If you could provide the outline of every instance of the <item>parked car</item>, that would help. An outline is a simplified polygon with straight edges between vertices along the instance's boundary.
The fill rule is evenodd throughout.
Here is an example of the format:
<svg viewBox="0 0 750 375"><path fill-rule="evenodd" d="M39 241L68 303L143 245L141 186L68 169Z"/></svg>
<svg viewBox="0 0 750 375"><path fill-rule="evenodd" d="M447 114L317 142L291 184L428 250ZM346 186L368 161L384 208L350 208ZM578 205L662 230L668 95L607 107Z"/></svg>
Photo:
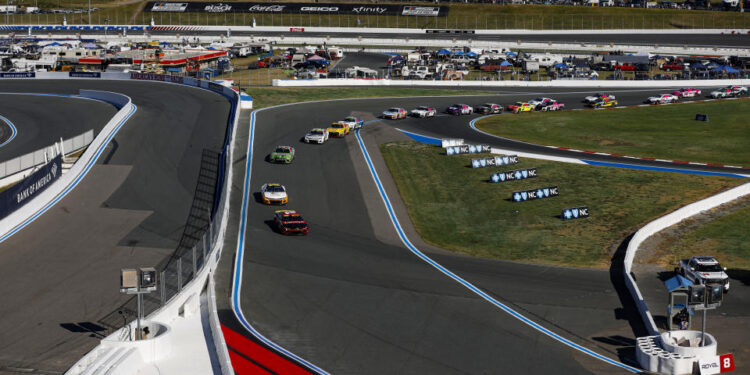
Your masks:
<svg viewBox="0 0 750 375"><path fill-rule="evenodd" d="M692 281L696 284L719 284L723 285L724 293L728 292L730 287L729 278L725 272L726 268L721 267L720 263L713 257L709 256L695 256L689 259L684 259L680 260L678 271L682 276Z"/></svg>

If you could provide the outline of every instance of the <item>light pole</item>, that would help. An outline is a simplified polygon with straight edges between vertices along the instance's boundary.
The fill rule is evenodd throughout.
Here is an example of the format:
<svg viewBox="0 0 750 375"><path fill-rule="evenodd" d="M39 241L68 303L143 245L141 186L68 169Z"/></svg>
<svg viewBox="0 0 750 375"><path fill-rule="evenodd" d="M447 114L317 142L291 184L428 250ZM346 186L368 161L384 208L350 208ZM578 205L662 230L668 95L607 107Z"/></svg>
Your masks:
<svg viewBox="0 0 750 375"><path fill-rule="evenodd" d="M89 25L91 25L91 0L89 0L88 3L88 11Z"/></svg>
<svg viewBox="0 0 750 375"><path fill-rule="evenodd" d="M139 340L143 339L142 335L141 322L143 316L142 305L143 294L147 294L157 289L157 282L156 271L152 266L138 269L121 269L121 283L120 292L128 294L136 294L137 298L137 322L135 339Z"/></svg>

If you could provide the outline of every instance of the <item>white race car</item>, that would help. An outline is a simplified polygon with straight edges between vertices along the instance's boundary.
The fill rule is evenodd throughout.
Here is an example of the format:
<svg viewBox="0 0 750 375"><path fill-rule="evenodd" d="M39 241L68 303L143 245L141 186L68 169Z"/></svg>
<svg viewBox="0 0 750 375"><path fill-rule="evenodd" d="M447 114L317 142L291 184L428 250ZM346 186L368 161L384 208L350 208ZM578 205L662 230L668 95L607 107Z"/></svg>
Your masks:
<svg viewBox="0 0 750 375"><path fill-rule="evenodd" d="M357 117L351 116L349 116L344 119L345 120L339 121L347 125L352 129L356 129L360 128L364 125L364 121L361 119Z"/></svg>
<svg viewBox="0 0 750 375"><path fill-rule="evenodd" d="M427 117L433 117L436 113L436 112L435 108L430 107L426 106L420 106L410 111L410 115L416 117L424 118Z"/></svg>
<svg viewBox="0 0 750 375"><path fill-rule="evenodd" d="M556 100L549 98L543 97L539 97L528 101L528 103L536 107L538 108L536 109L541 109L541 107L548 105L552 103L556 102Z"/></svg>
<svg viewBox="0 0 750 375"><path fill-rule="evenodd" d="M602 99L606 101L613 100L617 99L614 95L597 93L597 94L592 95L590 96L586 96L583 101L586 104L592 104Z"/></svg>
<svg viewBox="0 0 750 375"><path fill-rule="evenodd" d="M678 97L672 94L663 94L659 95L650 97L646 100L647 103L652 104L663 104L672 103L678 101Z"/></svg>
<svg viewBox="0 0 750 375"><path fill-rule="evenodd" d="M316 143L321 144L325 142L329 139L329 134L326 129L318 128L311 129L305 136L303 140L307 143Z"/></svg>
<svg viewBox="0 0 750 375"><path fill-rule="evenodd" d="M283 185L276 183L267 183L262 186L261 191L263 203L268 204L279 204L284 205L288 203L288 196L285 188Z"/></svg>

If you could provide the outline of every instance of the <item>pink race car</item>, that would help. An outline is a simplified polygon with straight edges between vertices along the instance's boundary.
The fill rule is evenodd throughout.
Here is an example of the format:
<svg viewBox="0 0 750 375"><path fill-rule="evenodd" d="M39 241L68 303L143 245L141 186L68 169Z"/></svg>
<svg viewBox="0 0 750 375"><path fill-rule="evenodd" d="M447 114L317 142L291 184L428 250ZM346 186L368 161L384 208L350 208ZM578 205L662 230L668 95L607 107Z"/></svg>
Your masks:
<svg viewBox="0 0 750 375"><path fill-rule="evenodd" d="M563 109L565 104L559 103L555 101L555 102L550 103L545 106L541 107L540 111L558 111Z"/></svg>
<svg viewBox="0 0 750 375"><path fill-rule="evenodd" d="M692 88L682 88L682 89L675 91L672 92L672 94L680 98L689 97L694 97L702 94L700 89Z"/></svg>

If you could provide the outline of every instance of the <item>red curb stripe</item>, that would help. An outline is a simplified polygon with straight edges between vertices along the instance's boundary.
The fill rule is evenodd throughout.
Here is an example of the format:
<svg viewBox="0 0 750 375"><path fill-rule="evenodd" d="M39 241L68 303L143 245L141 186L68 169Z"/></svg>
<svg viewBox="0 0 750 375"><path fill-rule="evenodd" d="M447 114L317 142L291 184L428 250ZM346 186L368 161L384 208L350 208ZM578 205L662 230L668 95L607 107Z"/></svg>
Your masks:
<svg viewBox="0 0 750 375"><path fill-rule="evenodd" d="M654 161L657 159L653 158L649 158L643 157L640 159L645 160Z"/></svg>
<svg viewBox="0 0 750 375"><path fill-rule="evenodd" d="M725 165L717 164L707 164L707 166L716 167L725 167Z"/></svg>
<svg viewBox="0 0 750 375"><path fill-rule="evenodd" d="M750 169L750 167L744 166L741 167L744 169Z"/></svg>
<svg viewBox="0 0 750 375"><path fill-rule="evenodd" d="M623 157L626 155L616 154L610 154L610 156L619 157Z"/></svg>
<svg viewBox="0 0 750 375"><path fill-rule="evenodd" d="M597 152L593 151L583 150L582 152L585 153L594 154Z"/></svg>
<svg viewBox="0 0 750 375"><path fill-rule="evenodd" d="M238 375L248 375L259 374L263 375L267 374L270 375L274 375L271 373L240 355L231 350L228 350L233 370Z"/></svg>
<svg viewBox="0 0 750 375"><path fill-rule="evenodd" d="M674 163L685 164L689 164L689 162L685 161L675 160L671 161Z"/></svg>
<svg viewBox="0 0 750 375"><path fill-rule="evenodd" d="M277 374L292 375L309 375L309 372L286 358L267 348L222 325L221 326L225 340L228 346Z"/></svg>
<svg viewBox="0 0 750 375"><path fill-rule="evenodd" d="M566 150L570 150L570 148L564 147L556 147L559 149Z"/></svg>

